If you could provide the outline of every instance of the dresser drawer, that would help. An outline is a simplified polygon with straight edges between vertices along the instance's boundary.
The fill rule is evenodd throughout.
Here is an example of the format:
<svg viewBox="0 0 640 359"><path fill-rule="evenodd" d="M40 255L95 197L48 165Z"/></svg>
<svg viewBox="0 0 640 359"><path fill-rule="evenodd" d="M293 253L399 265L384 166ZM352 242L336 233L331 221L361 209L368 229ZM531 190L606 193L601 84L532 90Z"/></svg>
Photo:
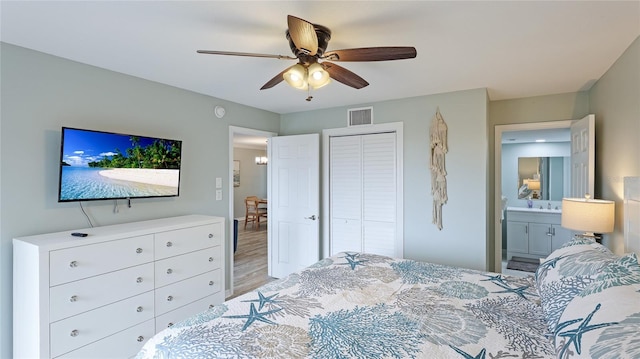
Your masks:
<svg viewBox="0 0 640 359"><path fill-rule="evenodd" d="M221 250L219 246L185 254L164 259L156 262L155 267L155 283L156 287L160 287L186 279L202 273L217 269L221 267Z"/></svg>
<svg viewBox="0 0 640 359"><path fill-rule="evenodd" d="M156 333L197 314L203 312L224 301L224 296L222 292L219 292L215 294L201 299L166 313L160 316L156 317Z"/></svg>
<svg viewBox="0 0 640 359"><path fill-rule="evenodd" d="M155 321L152 319L145 322L102 339L78 349L58 357L60 359L101 359L128 358L136 356L146 341L154 335L155 331Z"/></svg>
<svg viewBox="0 0 640 359"><path fill-rule="evenodd" d="M154 292L148 292L143 294L130 298L87 312L50 324L50 336L51 356L56 357L101 339L142 322L154 318Z"/></svg>
<svg viewBox="0 0 640 359"><path fill-rule="evenodd" d="M75 247L50 252L50 286L53 286L137 265L154 261L153 246L153 234L95 244Z"/></svg>
<svg viewBox="0 0 640 359"><path fill-rule="evenodd" d="M50 321L54 322L80 313L128 298L154 289L154 263L145 264L60 285L50 288Z"/></svg>
<svg viewBox="0 0 640 359"><path fill-rule="evenodd" d="M222 244L222 223L215 223L210 225L198 226L159 233L155 234L155 247L156 259L160 259L182 254Z"/></svg>
<svg viewBox="0 0 640 359"><path fill-rule="evenodd" d="M156 316L178 308L194 301L205 297L220 291L222 286L221 270L218 269L157 289L156 290L155 304Z"/></svg>

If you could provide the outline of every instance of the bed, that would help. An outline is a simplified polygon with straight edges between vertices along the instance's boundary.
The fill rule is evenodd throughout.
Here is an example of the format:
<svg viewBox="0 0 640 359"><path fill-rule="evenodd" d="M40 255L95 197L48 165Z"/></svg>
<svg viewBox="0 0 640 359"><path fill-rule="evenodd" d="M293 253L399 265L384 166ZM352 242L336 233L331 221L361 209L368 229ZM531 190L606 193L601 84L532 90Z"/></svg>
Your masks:
<svg viewBox="0 0 640 359"><path fill-rule="evenodd" d="M523 358L640 358L640 265L635 253L619 256L590 239L576 237L542 261L534 276L518 277L363 253L346 252L322 260L312 266L233 299L163 330L145 344L136 358L453 358L472 359Z"/></svg>
<svg viewBox="0 0 640 359"><path fill-rule="evenodd" d="M241 296L164 330L148 342L140 353L139 358L361 358L546 358L553 357L553 345L545 335L545 322L532 277L522 278L361 253L343 253L325 259L306 269Z"/></svg>

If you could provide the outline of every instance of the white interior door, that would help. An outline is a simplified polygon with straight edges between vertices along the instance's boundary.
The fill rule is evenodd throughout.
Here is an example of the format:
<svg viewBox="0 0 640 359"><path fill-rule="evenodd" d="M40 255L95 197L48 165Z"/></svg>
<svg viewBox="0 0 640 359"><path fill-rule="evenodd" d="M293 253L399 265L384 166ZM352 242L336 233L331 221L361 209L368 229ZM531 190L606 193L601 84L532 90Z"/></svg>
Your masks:
<svg viewBox="0 0 640 359"><path fill-rule="evenodd" d="M319 224L319 134L311 134L307 135L283 136L270 138L269 149L269 164L270 168L268 205L269 219L269 228L268 271L270 276L280 278L314 263L320 259Z"/></svg>
<svg viewBox="0 0 640 359"><path fill-rule="evenodd" d="M571 126L571 197L576 198L583 198L587 193L594 199L595 155L595 116L591 114L580 120L575 121Z"/></svg>

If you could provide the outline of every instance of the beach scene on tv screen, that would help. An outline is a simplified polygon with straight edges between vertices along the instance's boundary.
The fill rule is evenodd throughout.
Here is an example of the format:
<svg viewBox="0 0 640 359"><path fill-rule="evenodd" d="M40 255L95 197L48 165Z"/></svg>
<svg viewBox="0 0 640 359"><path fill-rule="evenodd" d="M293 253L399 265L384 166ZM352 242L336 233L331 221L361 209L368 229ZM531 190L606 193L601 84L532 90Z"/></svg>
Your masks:
<svg viewBox="0 0 640 359"><path fill-rule="evenodd" d="M64 132L64 140L61 160L60 201L72 200L172 196L178 195L181 152L181 141L72 129L66 128Z"/></svg>

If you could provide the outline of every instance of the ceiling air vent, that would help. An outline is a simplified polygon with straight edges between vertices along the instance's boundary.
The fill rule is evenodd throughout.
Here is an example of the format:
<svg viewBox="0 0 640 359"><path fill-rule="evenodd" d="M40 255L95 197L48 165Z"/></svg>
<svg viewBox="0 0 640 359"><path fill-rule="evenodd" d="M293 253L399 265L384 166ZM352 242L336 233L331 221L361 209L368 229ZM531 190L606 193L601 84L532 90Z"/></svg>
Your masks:
<svg viewBox="0 0 640 359"><path fill-rule="evenodd" d="M363 108L356 108L348 110L348 126L369 125L373 124L373 118L372 107L367 107Z"/></svg>

